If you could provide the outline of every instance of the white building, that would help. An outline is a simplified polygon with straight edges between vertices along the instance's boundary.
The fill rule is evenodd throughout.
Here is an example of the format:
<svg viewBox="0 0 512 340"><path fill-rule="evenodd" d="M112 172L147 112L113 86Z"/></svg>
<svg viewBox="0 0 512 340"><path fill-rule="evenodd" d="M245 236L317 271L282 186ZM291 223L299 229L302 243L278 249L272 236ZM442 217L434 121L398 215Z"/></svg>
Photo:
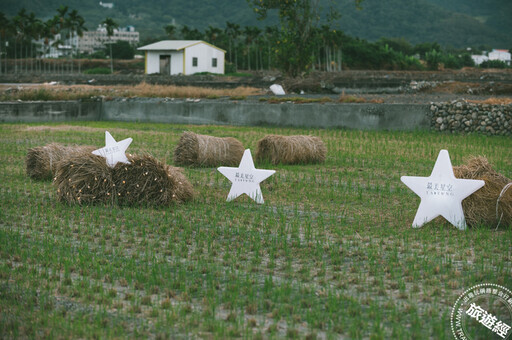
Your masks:
<svg viewBox="0 0 512 340"><path fill-rule="evenodd" d="M220 74L224 74L224 59L226 51L200 40L165 40L138 48L138 50L145 51L145 74L152 74L157 73L169 75L176 75L180 74L187 75L203 72L207 72Z"/></svg>
<svg viewBox="0 0 512 340"><path fill-rule="evenodd" d="M71 55L75 50L78 43L78 39L76 34L73 35L73 38L67 38L63 39L61 34L56 34L53 39L49 39L45 45L45 39L33 40L37 47L38 55L43 58L57 58Z"/></svg>
<svg viewBox="0 0 512 340"><path fill-rule="evenodd" d="M110 37L108 36L106 28L104 25L99 25L96 31L87 31L83 32L83 36L79 37L78 48L81 53L93 53L96 51L101 50L105 48L105 44L112 42L113 43L120 41L126 41L133 45L138 44L139 40L139 32L136 32L134 26L129 26L122 28L114 29L114 34Z"/></svg>
<svg viewBox="0 0 512 340"><path fill-rule="evenodd" d="M105 8L112 9L114 7L114 3L104 3L100 1L99 4L101 6Z"/></svg>
<svg viewBox="0 0 512 340"><path fill-rule="evenodd" d="M473 61L477 66L486 61L489 60L489 57L485 55L471 55L471 57Z"/></svg>
<svg viewBox="0 0 512 340"><path fill-rule="evenodd" d="M498 60L503 62L510 66L511 64L511 54L508 50L500 49L494 49L486 55L485 54L481 55L472 55L471 57L477 66L488 60Z"/></svg>
<svg viewBox="0 0 512 340"><path fill-rule="evenodd" d="M489 60L498 60L502 61L508 65L511 65L511 54L509 50L499 49L494 49L488 54Z"/></svg>

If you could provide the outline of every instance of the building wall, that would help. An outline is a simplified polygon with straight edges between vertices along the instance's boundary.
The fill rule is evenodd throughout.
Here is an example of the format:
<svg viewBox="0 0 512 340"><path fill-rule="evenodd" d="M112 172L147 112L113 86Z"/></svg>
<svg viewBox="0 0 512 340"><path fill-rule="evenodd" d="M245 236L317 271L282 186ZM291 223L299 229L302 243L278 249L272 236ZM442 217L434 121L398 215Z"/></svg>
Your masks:
<svg viewBox="0 0 512 340"><path fill-rule="evenodd" d="M146 62L147 67L146 72L148 74L160 73L160 55L171 55L171 75L183 74L183 51L147 51L147 58Z"/></svg>
<svg viewBox="0 0 512 340"><path fill-rule="evenodd" d="M204 72L208 72L222 74L224 73L224 52L207 44L203 43L198 43L198 44L185 48L185 74L190 75L195 73ZM212 67L212 58L217 58L217 67ZM197 66L193 66L193 57L197 58L198 63Z"/></svg>
<svg viewBox="0 0 512 340"><path fill-rule="evenodd" d="M511 59L511 53L508 52L503 50L494 50L488 54L489 56L489 60L499 60L504 62L510 65Z"/></svg>
<svg viewBox="0 0 512 340"><path fill-rule="evenodd" d="M88 31L84 32L82 38L81 36L78 42L79 46L79 50L82 52L92 53L105 47L105 43L121 41L126 41L133 45L137 44L139 41L139 32L129 31L125 29L119 30L114 30L114 35L111 37L109 37L105 29L93 31Z"/></svg>

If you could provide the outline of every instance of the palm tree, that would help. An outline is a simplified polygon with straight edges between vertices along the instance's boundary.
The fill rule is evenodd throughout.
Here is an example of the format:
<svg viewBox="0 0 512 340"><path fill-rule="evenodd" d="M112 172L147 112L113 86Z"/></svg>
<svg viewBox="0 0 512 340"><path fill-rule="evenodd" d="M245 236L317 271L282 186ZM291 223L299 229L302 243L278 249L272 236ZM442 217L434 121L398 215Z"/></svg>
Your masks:
<svg viewBox="0 0 512 340"><path fill-rule="evenodd" d="M60 19L58 15L56 15L51 19L47 20L44 25L43 34L45 49L44 54L48 54L50 47L50 41L53 39L52 46L58 46L60 42ZM52 63L54 67L55 72L55 63ZM55 39L58 35L59 39ZM50 66L50 72L51 70L51 64Z"/></svg>
<svg viewBox="0 0 512 340"><path fill-rule="evenodd" d="M272 55L272 50L271 46L273 45L272 41L275 41L275 37L277 36L278 32L277 27L273 26L267 26L265 29L265 38L267 45L267 54L268 60L267 65L269 70L271 69L272 61L271 57Z"/></svg>
<svg viewBox="0 0 512 340"><path fill-rule="evenodd" d="M215 45L221 36L222 32L223 33L221 29L213 26L209 25L205 32L205 37L207 41L208 42Z"/></svg>
<svg viewBox="0 0 512 340"><path fill-rule="evenodd" d="M13 27L15 31L15 49L14 47L15 53L14 57L15 59L15 73L19 72L18 71L17 58L17 44L20 39L20 56L22 56L23 46L23 41L25 37L27 25L27 14L25 8L22 8L18 13L12 20L13 24ZM22 65L21 63L20 69Z"/></svg>
<svg viewBox="0 0 512 340"><path fill-rule="evenodd" d="M26 18L26 22L27 26L26 31L26 35L30 43L30 59L31 73L34 69L33 57L34 57L33 45L33 41L39 39L41 27L42 24L40 19L36 18L32 11ZM25 46L26 50L28 49L28 46ZM28 69L28 64L27 67Z"/></svg>
<svg viewBox="0 0 512 340"><path fill-rule="evenodd" d="M171 40L175 38L176 26L172 24L167 24L169 25L164 26L164 30Z"/></svg>
<svg viewBox="0 0 512 340"><path fill-rule="evenodd" d="M68 36L69 34L69 30L68 23L66 19L66 17L68 10L68 6L61 5L57 10L58 25L57 28L60 35L60 39L56 39L59 40L54 43L55 44L53 45L58 47L58 42L62 45L66 44L64 38ZM62 72L64 69L64 65L59 63L62 67Z"/></svg>
<svg viewBox="0 0 512 340"><path fill-rule="evenodd" d="M202 34L198 29L194 28L195 29L191 29L186 25L184 25L181 30L181 34L184 40L199 40L203 39L203 35Z"/></svg>
<svg viewBox="0 0 512 340"><path fill-rule="evenodd" d="M108 17L101 23L105 26L107 33L108 38L109 36L109 40L111 40L111 38L114 34L114 29L118 28L119 26L112 18ZM113 65L112 46L112 42L110 41L109 45L110 49L111 69L111 73L113 73Z"/></svg>
<svg viewBox="0 0 512 340"><path fill-rule="evenodd" d="M240 31L240 25L234 23L228 22L226 22L225 34L228 36L229 40L229 54L228 52L230 62L234 63L233 62L232 47L234 48L235 56L235 60L234 62L236 71L238 69L237 56L237 45L236 43L241 32Z"/></svg>
<svg viewBox="0 0 512 340"><path fill-rule="evenodd" d="M76 44L73 43L75 33L77 37L83 37L83 32L87 30L84 26L85 21L83 17L78 14L77 10L72 10L68 15L67 22L67 26L70 30L71 46L71 58L73 61L73 54L78 51L73 51L73 47L78 47L78 38ZM79 64L79 73L80 71L80 62Z"/></svg>
<svg viewBox="0 0 512 340"><path fill-rule="evenodd" d="M255 40L261 32L261 30L257 27L245 26L244 31L247 48L248 69L251 70L251 59L250 61L251 48L254 43ZM256 63L257 65L257 60Z"/></svg>
<svg viewBox="0 0 512 340"><path fill-rule="evenodd" d="M0 11L0 75L2 72L2 64L1 60L2 56L2 41L7 39L6 38L11 30L11 24L9 20L2 11L1 13Z"/></svg>

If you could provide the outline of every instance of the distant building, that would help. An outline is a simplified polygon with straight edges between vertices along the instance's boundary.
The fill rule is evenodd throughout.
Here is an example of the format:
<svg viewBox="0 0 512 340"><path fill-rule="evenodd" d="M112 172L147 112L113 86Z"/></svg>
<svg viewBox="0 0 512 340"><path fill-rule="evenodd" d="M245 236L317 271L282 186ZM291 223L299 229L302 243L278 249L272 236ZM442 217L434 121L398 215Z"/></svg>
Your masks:
<svg viewBox="0 0 512 340"><path fill-rule="evenodd" d="M78 48L81 53L86 53L90 54L96 51L104 49L105 44L112 42L113 43L120 41L126 41L133 45L139 44L139 32L136 32L134 26L127 26L123 28L115 29L112 37L108 36L106 28L104 25L99 25L96 31L87 31L83 32L83 36L79 38L78 44Z"/></svg>
<svg viewBox="0 0 512 340"><path fill-rule="evenodd" d="M485 61L489 60L488 56L484 55L471 55L471 57L473 61L477 66L484 62Z"/></svg>
<svg viewBox="0 0 512 340"><path fill-rule="evenodd" d="M486 55L485 54L481 55L472 55L471 57L477 66L488 60L498 60L503 62L510 66L511 64L511 54L508 50L500 49L494 49Z"/></svg>
<svg viewBox="0 0 512 340"><path fill-rule="evenodd" d="M511 64L511 54L509 50L499 49L494 49L488 54L489 60L498 60L502 61L508 65L510 66Z"/></svg>
<svg viewBox="0 0 512 340"><path fill-rule="evenodd" d="M76 35L73 35L73 38L69 38L63 39L60 33L55 35L53 39L48 39L45 44L45 39L35 40L34 41L37 47L37 51L39 56L43 58L57 58L67 56L71 54L78 43L78 39Z"/></svg>
<svg viewBox="0 0 512 340"><path fill-rule="evenodd" d="M101 6L105 8L112 9L114 7L114 3L104 3L100 1L99 4Z"/></svg>
<svg viewBox="0 0 512 340"><path fill-rule="evenodd" d="M174 75L180 74L187 75L203 72L207 72L220 74L224 74L224 59L226 51L203 41L197 40L165 40L138 48L138 50L145 51L145 73L148 74L161 73L159 74Z"/></svg>

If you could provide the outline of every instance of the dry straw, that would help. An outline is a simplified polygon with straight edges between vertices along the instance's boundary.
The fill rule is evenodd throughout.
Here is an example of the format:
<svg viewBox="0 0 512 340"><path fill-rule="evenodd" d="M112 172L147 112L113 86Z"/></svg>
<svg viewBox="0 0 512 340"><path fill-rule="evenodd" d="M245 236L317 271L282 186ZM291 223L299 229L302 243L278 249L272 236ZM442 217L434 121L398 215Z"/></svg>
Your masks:
<svg viewBox="0 0 512 340"><path fill-rule="evenodd" d="M171 203L179 203L191 200L193 197L193 187L184 175L179 168L169 166L148 155L143 156L129 156L128 158L131 164L118 163L113 170L113 180L116 187L116 191L117 198L120 204L133 205L139 204L143 202L150 205L168 205Z"/></svg>
<svg viewBox="0 0 512 340"><path fill-rule="evenodd" d="M76 155L59 163L54 182L57 188L58 198L62 201L69 203L87 204L94 203L129 205L168 205L172 203L179 203L187 201L193 198L194 192L191 184L178 168L170 167L150 156L129 156L130 164L119 163L113 168L109 167L103 157L95 155L89 152L85 152Z"/></svg>
<svg viewBox="0 0 512 340"><path fill-rule="evenodd" d="M241 142L234 138L230 137L221 138L206 135L196 134L192 132L184 132L181 137L177 146L174 152L174 164L182 166L207 167L226 166L236 166L239 164L244 152L244 148Z"/></svg>
<svg viewBox="0 0 512 340"><path fill-rule="evenodd" d="M85 152L92 152L95 148L91 146L67 146L57 143L52 143L47 145L28 149L26 160L26 169L27 175L34 179L43 180L52 179L56 171L57 163L62 160L70 157L78 153Z"/></svg>
<svg viewBox="0 0 512 340"><path fill-rule="evenodd" d="M454 173L456 178L485 180L485 185L480 189L462 201L462 203L467 224L471 226L478 226L483 225L496 228L500 225L512 227L512 189L510 186L511 180L496 172L489 163L487 159L483 157L470 158L464 165L454 167Z"/></svg>
<svg viewBox="0 0 512 340"><path fill-rule="evenodd" d="M257 142L256 159L261 162L268 161L275 165L280 164L297 164L320 163L325 161L327 150L323 142L320 138L314 136L298 135L290 136L268 135Z"/></svg>
<svg viewBox="0 0 512 340"><path fill-rule="evenodd" d="M112 204L115 199L115 186L112 177L112 170L106 163L105 158L95 155L90 152L82 152L74 155L59 162L55 176L54 183L57 188L57 195L60 200L69 203L78 203L82 204L99 203L107 203Z"/></svg>

